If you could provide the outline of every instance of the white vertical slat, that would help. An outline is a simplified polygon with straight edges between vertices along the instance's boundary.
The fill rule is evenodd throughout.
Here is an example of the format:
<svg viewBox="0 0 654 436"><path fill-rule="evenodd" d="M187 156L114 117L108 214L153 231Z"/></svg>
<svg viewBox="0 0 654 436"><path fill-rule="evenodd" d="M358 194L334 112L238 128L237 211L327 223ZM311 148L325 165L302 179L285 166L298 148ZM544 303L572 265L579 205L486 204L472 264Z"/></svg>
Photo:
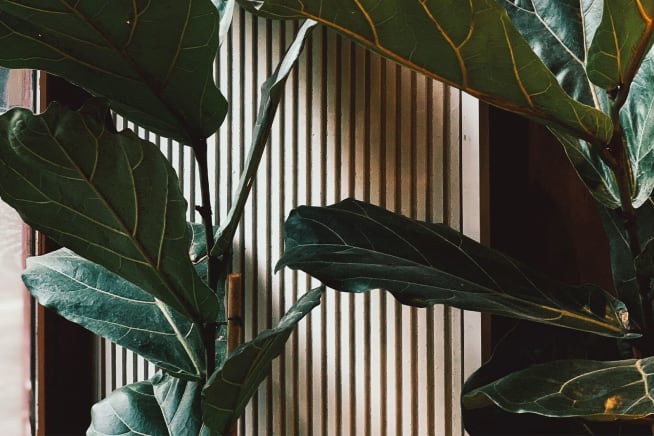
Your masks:
<svg viewBox="0 0 654 436"><path fill-rule="evenodd" d="M353 196L421 220L446 223L478 239L480 235L479 122L477 100L384 60L323 28L315 30L295 73L291 74L262 164L235 241L234 271L243 273L245 293L245 340L276 323L293 301L318 283L305 275L286 269L274 275L272 268L283 252L282 223L289 211L300 204L329 204ZM480 316L441 306L422 310L399 305L389 294L377 290L365 295L341 294L328 289L321 306L304 320L290 339L285 352L273 365L273 371L248 407L239 425L241 435L420 435L463 435L458 399L464 378L480 363ZM294 36L298 26L293 22L267 22L237 10L232 29L221 50L216 67L216 81L230 102L230 112L218 135L210 140L210 160L216 163L210 182L215 189L215 214L217 223L224 219L232 202L257 111L260 86ZM130 364L120 348L107 346L107 368L105 390L112 390L124 382L152 374L153 368ZM181 173L181 182L186 196L199 196L189 148L154 137ZM189 219L199 218L190 210Z"/></svg>
<svg viewBox="0 0 654 436"><path fill-rule="evenodd" d="M462 127L462 188L463 232L468 236L480 242L482 236L481 231L482 216L481 183L480 148L481 141L479 128L480 124L480 113L478 100L465 93L462 93L461 123ZM473 312L464 312L463 338L465 338L463 352L465 357L462 375L464 379L470 375L481 365L482 361L481 351L482 347L480 334L482 326L481 314Z"/></svg>

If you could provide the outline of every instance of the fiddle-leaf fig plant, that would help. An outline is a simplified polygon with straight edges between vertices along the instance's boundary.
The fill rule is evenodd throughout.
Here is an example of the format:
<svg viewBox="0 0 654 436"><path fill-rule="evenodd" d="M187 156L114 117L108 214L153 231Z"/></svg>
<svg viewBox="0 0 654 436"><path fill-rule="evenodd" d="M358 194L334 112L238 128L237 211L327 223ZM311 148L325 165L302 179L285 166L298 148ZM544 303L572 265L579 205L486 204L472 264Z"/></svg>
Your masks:
<svg viewBox="0 0 654 436"><path fill-rule="evenodd" d="M654 0L422 0L361 0L326 2L319 0L238 0L248 10L273 18L308 19L272 78L265 84L252 147L230 216L215 233L208 180L207 141L225 117L227 105L213 81L213 62L232 16L233 0L160 0L152 3L121 0L0 1L0 66L38 69L65 77L96 96L76 112L55 104L39 116L17 108L0 117L0 196L19 211L24 220L63 246L62 250L30 260L24 281L37 298L65 316L151 360L161 370L149 380L121 388L94 407L88 434L227 434L296 323L320 301L321 287L309 292L294 305L278 326L227 355L220 338L225 328L224 285L230 262L231 242L287 76L311 28L318 22L405 66L547 126L561 142L577 172L600 205L609 242L616 296L598 287L564 285L440 225L411 220L351 199L329 207L299 207L286 222L286 252L278 265L301 269L341 292L362 292L385 287L403 303L418 306L444 303L548 325L562 339L548 355L516 333L509 334L497 355L468 380L462 400L467 427L474 434L549 428L532 424L555 419L556 433L649 431L654 409L648 369L654 356L654 317L652 313L652 225L654 86ZM159 134L191 146L199 168L202 203L194 206L204 220L201 226L185 223L186 204L174 171L153 145L126 131L117 132L109 115L112 110ZM516 419L516 426L505 420L481 428L474 425L484 413L531 413ZM524 350L527 357L507 364L513 349Z"/></svg>
<svg viewBox="0 0 654 436"><path fill-rule="evenodd" d="M207 138L215 133L227 113L227 103L213 81L214 62L233 16L234 0L160 0L153 2L114 0L49 1L20 0L0 3L1 67L40 69L63 77L94 95L77 111L55 102L39 115L17 107L0 116L0 197L19 212L25 222L64 248L28 259L23 281L36 300L74 322L144 357L159 369L151 379L121 387L93 407L88 435L142 434L153 435L227 435L270 368L297 323L321 301L321 286L301 296L278 325L231 351L226 348L225 288L230 267L233 232L219 231L220 255L212 253L216 239L210 193ZM315 22L306 21L262 91L261 105L250 154L229 220L231 229L239 221L287 79ZM202 216L202 223L187 223L187 205L176 172L156 146L129 130L117 131L113 118L114 112L157 134L177 141L192 148L200 176L201 204L191 205Z"/></svg>
<svg viewBox="0 0 654 436"><path fill-rule="evenodd" d="M651 434L650 424L654 415L650 362L654 353L652 269L652 191L654 187L654 52L654 0L475 0L463 1L441 0L410 1L400 0L326 2L319 0L238 0L251 11L271 18L310 18L413 70L465 91L486 102L546 125L560 141L578 174L598 202L610 247L616 298L598 287L561 285L502 254L482 246L441 225L411 220L351 199L328 207L301 207L291 213L285 225L286 252L278 265L302 270L341 292L364 292L378 288L388 289L402 304L421 306L443 303L470 310L477 310L578 331L576 348L552 343L555 352L545 354L537 339L516 341L516 332L510 333L498 355L469 379L462 400L466 428L473 434L581 434ZM614 336L609 342L591 340L595 335Z"/></svg>

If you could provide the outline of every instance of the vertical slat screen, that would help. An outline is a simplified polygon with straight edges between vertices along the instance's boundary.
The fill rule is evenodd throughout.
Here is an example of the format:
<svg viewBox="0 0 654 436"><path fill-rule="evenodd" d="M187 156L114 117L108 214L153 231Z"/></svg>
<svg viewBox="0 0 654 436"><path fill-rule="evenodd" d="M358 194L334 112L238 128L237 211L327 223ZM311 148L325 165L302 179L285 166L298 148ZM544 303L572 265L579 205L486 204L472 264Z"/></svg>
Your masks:
<svg viewBox="0 0 654 436"><path fill-rule="evenodd" d="M446 223L478 239L480 226L478 109L476 100L378 57L323 28L315 30L289 82L235 244L234 271L243 273L245 293L245 340L274 325L296 298L318 283L305 275L287 270L274 274L274 266L283 251L282 224L289 211L298 205L328 205L350 196L368 201L419 219ZM464 378L480 364L480 316L441 306L422 310L399 305L392 297L378 291L363 295L341 294L329 289L321 305L302 321L240 422L240 435L433 435L462 435L459 396ZM231 104L228 118L209 148L216 168L212 180L217 221L224 219L230 206L250 140L258 104L260 84L271 74L297 29L297 23L265 21L237 10L231 31L222 48L216 66L216 81ZM100 394L152 373L152 367L132 359L132 355L111 344L102 344L105 367L100 373ZM191 203L199 196L189 148L150 135L180 171L184 190ZM199 220L190 207L190 220Z"/></svg>

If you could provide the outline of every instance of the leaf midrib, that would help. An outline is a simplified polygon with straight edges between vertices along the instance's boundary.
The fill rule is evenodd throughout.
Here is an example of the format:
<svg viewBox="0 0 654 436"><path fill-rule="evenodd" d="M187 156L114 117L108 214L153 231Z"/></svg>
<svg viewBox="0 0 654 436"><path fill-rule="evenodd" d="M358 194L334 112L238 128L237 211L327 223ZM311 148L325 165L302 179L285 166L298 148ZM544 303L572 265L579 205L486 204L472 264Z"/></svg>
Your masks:
<svg viewBox="0 0 654 436"><path fill-rule="evenodd" d="M487 295L498 295L507 300L522 304L526 303L536 308L542 308L547 307L525 299L521 299L511 294L503 293L498 290L482 285L431 266L409 261L417 267L422 268L435 269L439 274L443 274L482 289L487 290ZM615 332L625 333L625 330L608 323L602 323L600 318L585 317L579 314L565 310L559 306L557 302L547 298L554 304L550 310L554 309L554 313L560 314L559 318L565 316L576 319L583 320L588 322ZM308 261L304 260L297 262L287 264L289 265L316 264L325 263L323 264L356 265L360 267L361 263L348 263L340 261L338 262L326 260L315 260ZM432 286L429 285L402 280L386 278L358 276L359 279L374 280L381 280L400 283L407 283L417 286ZM295 246L294 249L313 245L323 247L331 245L342 250L343 246L332 244L304 244ZM392 255L354 246L345 246L345 248L361 250L386 255L394 258L398 257ZM447 288L441 288L455 293L457 291ZM538 288L535 289L542 295L542 291ZM406 262L407 259L398 258Z"/></svg>
<svg viewBox="0 0 654 436"><path fill-rule="evenodd" d="M161 312L162 314L173 330L178 341L182 346L192 363L195 369L197 374L201 376L203 372L201 369L201 364L193 352L191 345L187 341L185 336L181 333L177 325L173 320L171 315L168 310L168 308L165 304L155 297L154 300L155 304Z"/></svg>
<svg viewBox="0 0 654 436"><path fill-rule="evenodd" d="M169 101L161 91L166 85L179 54L181 45L187 29L189 16L193 1L189 0L187 14L184 24L184 32L180 35L179 42L180 46L177 47L177 51L174 57L175 61L171 63L168 74L160 86L155 86L151 77L142 70L128 51L117 46L106 33L89 18L76 8L72 6L65 0L58 0L61 4L72 12L84 24L100 36L107 44L112 49L121 57L126 60L131 67L137 74L140 79L142 84L145 84L150 91L162 104L184 130L187 137L191 139L197 138L201 136L201 132L195 132L188 124L186 120L173 104ZM198 144L188 144L195 148ZM138 22L134 22L134 29L137 23Z"/></svg>
<svg viewBox="0 0 654 436"><path fill-rule="evenodd" d="M155 275L172 297L176 300L179 305L187 311L189 315L193 317L193 322L200 319L194 308L190 307L184 299L177 295L174 285L171 283L170 278L159 269L159 260L155 261L150 257L139 239L136 238L136 227L133 234L129 229L127 225L120 216L110 204L102 192L99 191L96 186L87 176L81 168L67 151L50 129L49 125L43 120L43 125L51 138L76 171L100 200L105 208L119 225L124 234L134 245L143 258L147 266L158 274ZM165 197L165 203L166 211L169 202L168 193L169 180L167 171L164 171L166 179L165 188L166 192ZM130 168L130 175L132 176L132 168L129 161L125 155L125 151L123 145L117 145L120 149L126 159L127 167ZM162 229L162 238L159 244L162 244L165 239L166 220L164 218L164 225ZM100 146L99 139L105 134L104 125L103 130L97 138L96 149ZM135 212L138 215L138 204L134 204ZM49 198L40 188L39 191L44 197ZM136 191L136 184L132 181L133 190ZM91 132L87 132L94 137Z"/></svg>

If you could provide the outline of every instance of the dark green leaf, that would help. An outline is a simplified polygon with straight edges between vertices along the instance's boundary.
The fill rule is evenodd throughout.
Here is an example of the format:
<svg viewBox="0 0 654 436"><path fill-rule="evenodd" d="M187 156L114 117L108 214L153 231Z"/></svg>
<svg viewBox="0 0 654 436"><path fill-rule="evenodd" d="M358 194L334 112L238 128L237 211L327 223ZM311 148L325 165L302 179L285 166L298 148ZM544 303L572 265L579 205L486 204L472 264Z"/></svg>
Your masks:
<svg viewBox="0 0 654 436"><path fill-rule="evenodd" d="M429 76L462 89L490 103L512 111L526 115L590 141L604 143L611 139L612 127L609 118L600 112L574 100L559 86L555 77L540 60L514 26L504 10L495 0L472 0L468 2L449 0L430 0L415 2L392 0L381 2L371 0L343 3L326 3L321 0L240 0L241 4L258 13L273 17L288 18L306 17L315 20L330 27L389 58Z"/></svg>
<svg viewBox="0 0 654 436"><path fill-rule="evenodd" d="M648 201L654 187L654 141L652 141L654 134L654 52L650 51L640 67L631 85L629 95L625 104L620 113L620 120L628 147L629 157L633 175L636 182L636 186L632 194L632 202L636 208Z"/></svg>
<svg viewBox="0 0 654 436"><path fill-rule="evenodd" d="M0 117L0 196L20 213L25 222L46 234L65 247L123 277L193 320L215 320L218 313L218 303L213 293L202 281L195 271L188 255L189 231L185 218L186 205L174 170L156 147L128 131L114 134L112 125L108 124L108 106L93 99L77 113L53 104L44 115L36 116L23 109L15 109Z"/></svg>
<svg viewBox="0 0 654 436"><path fill-rule="evenodd" d="M524 369L532 365L561 359L580 358L605 359L618 359L622 356L614 339L562 328L520 321L500 340L489 360L466 380L462 393L465 394L501 378L515 371ZM533 414L513 414L497 407L492 406L474 409L463 408L462 412L466 431L472 435L550 435L554 436L590 434L588 423L576 418L563 419L546 417ZM601 434L628 434L623 423L593 424L593 431L597 431ZM496 328L495 322L491 328Z"/></svg>
<svg viewBox="0 0 654 436"><path fill-rule="evenodd" d="M586 73L586 53L602 13L602 3L585 0L500 0L500 4L505 8L512 22L544 64L554 73L563 89L571 96L581 102L597 108L601 107L600 102L602 90L595 88L589 80Z"/></svg>
<svg viewBox="0 0 654 436"><path fill-rule="evenodd" d="M618 208L620 205L618 185L612 171L603 161L594 147L587 142L566 133L551 128L550 130L563 146L568 157L590 192L599 203L608 208Z"/></svg>
<svg viewBox="0 0 654 436"><path fill-rule="evenodd" d="M226 115L227 104L213 82L213 63L219 43L220 15L210 0L158 0L154 2L135 2L131 0L66 0L46 2L31 0L17 0L0 2L0 37L2 41L0 64L7 67L40 69L62 76L95 94L112 100L114 109L133 121L158 133L191 144L214 133Z"/></svg>
<svg viewBox="0 0 654 436"><path fill-rule="evenodd" d="M590 48L587 68L589 76L594 82L606 89L625 87L630 90L627 101L620 114L620 119L628 146L630 163L637 185L632 195L634 206L639 207L646 201L654 188L654 143L650 139L654 130L654 116L651 111L654 104L654 92L651 87L654 82L654 55L650 51L654 29L654 2L650 0L639 1L625 0L605 0L603 17Z"/></svg>
<svg viewBox="0 0 654 436"><path fill-rule="evenodd" d="M621 54L632 61L629 67L623 64L620 71L627 71L640 62L641 55L628 49L639 41L646 41L651 30L642 30L643 21L633 14L640 13L637 7L640 3L643 12L652 11L652 0L645 3L626 0L614 0L607 2L568 0L548 0L536 2L532 0L501 0L511 20L543 62L554 74L565 91L580 102L609 113L609 101L606 92L591 83L585 71L588 48L595 36L595 51L600 41L607 41L608 14L602 24L602 35L596 36L596 30L600 25L604 4L615 18L624 22L618 25L630 29L618 34L623 39ZM653 130L654 120L654 89L651 85L654 81L654 53L650 52L644 59L635 77L631 71L624 79L633 78L629 95L620 115L629 151L630 161L637 184L632 194L632 202L636 208L644 203L654 188L654 142L648 140ZM612 209L620 206L618 187L611 171L602 161L599 156L598 144L591 145L585 141L559 129L552 129L564 146L572 162L589 189L600 203ZM631 19L641 23L631 28ZM618 74L614 70L605 72L610 75ZM616 3L621 5L614 14ZM622 5L626 11L622 17Z"/></svg>
<svg viewBox="0 0 654 436"><path fill-rule="evenodd" d="M196 382L188 382L158 372L152 379L123 387L111 393L108 397L94 405L91 412L92 422L87 432L87 436L134 435L161 436L195 436L201 433L202 423L200 414L201 392L201 385Z"/></svg>
<svg viewBox="0 0 654 436"><path fill-rule="evenodd" d="M586 74L586 53L602 14L602 2L594 2L574 0L546 0L536 2L532 0L502 0L501 3L507 11L513 23L546 66L553 72L563 89L570 95L582 103L606 111L607 105L606 93L592 84ZM564 146L571 161L589 190L600 203L611 209L620 206L619 191L612 172L600 157L597 147L575 136L557 129L551 130Z"/></svg>
<svg viewBox="0 0 654 436"><path fill-rule="evenodd" d="M630 336L627 326L628 316L624 305L602 289L591 286L572 286L559 283L533 271L507 256L483 246L444 225L415 221L368 204L351 200L347 200L327 208L301 207L292 212L285 225L286 250L278 266L287 266L307 272L333 288L350 292L363 292L378 288L390 290L401 303L420 306L444 303L464 309L481 311L576 329L609 336Z"/></svg>
<svg viewBox="0 0 654 436"><path fill-rule="evenodd" d="M163 303L124 279L100 266L82 258L67 249L61 249L47 255L29 258L23 279L30 292L41 304L54 310L69 320L79 324L95 333L137 353L161 368L179 377L199 379L205 371L205 358L201 335L194 324Z"/></svg>
<svg viewBox="0 0 654 436"><path fill-rule="evenodd" d="M589 78L597 85L607 90L612 90L631 82L644 56L649 50L652 44L652 33L654 29L654 2L650 0L604 0L602 18L588 51L587 69Z"/></svg>
<svg viewBox="0 0 654 436"><path fill-rule="evenodd" d="M272 361L283 352L285 344L296 325L303 317L319 304L324 288L320 287L310 291L299 299L289 310L274 329L266 330L260 333L254 340L240 345L230 354L223 367L218 369L208 381L203 391L203 420L209 428L221 434L225 434L242 413L247 403L257 390L259 385L270 372Z"/></svg>
<svg viewBox="0 0 654 436"><path fill-rule="evenodd" d="M561 360L533 366L527 369L516 372L483 387L473 390L464 396L462 401L465 407L470 408L484 407L494 404L508 411L522 413L526 412L555 417L581 417L596 421L631 420L641 419L654 414L654 404L651 378L654 373L654 357L638 360L610 361L606 362L590 360Z"/></svg>

